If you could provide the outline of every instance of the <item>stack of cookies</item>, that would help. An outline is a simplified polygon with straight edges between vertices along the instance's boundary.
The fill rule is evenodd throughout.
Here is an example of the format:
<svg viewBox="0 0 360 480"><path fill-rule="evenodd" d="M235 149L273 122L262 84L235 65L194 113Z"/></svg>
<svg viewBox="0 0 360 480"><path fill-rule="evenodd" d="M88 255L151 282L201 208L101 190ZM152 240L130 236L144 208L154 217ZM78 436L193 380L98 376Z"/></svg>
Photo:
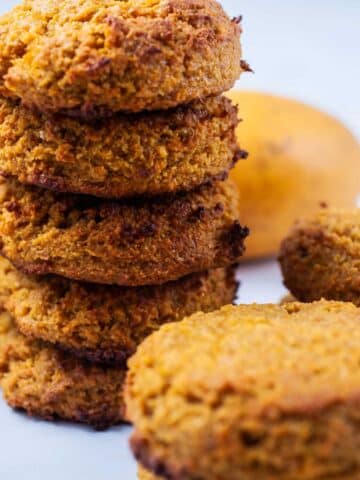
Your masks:
<svg viewBox="0 0 360 480"><path fill-rule="evenodd" d="M234 162L245 155L236 144L237 111L223 95L247 66L241 59L239 19L230 20L215 0L27 0L0 19L0 169L2 176L0 203L0 288L2 311L0 319L0 359L1 385L8 404L49 420L57 417L104 427L124 420L122 389L128 360L145 337L165 323L176 321L199 310L211 311L234 300L237 287L233 267L244 252L243 242L248 232L237 220L237 198L233 185L225 180Z"/></svg>

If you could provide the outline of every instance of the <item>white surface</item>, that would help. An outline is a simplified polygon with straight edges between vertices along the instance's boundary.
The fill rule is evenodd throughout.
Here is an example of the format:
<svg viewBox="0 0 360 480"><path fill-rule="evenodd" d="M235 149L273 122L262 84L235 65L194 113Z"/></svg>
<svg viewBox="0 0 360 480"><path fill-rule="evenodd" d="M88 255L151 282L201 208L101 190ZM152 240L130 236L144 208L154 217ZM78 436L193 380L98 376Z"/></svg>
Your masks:
<svg viewBox="0 0 360 480"><path fill-rule="evenodd" d="M258 89L291 96L316 105L342 118L360 135L359 85L360 81L359 45L360 41L360 0L316 0L306 2L302 0L223 0L224 4L231 15L243 14L245 31L243 40L246 57L257 73L244 75L239 85L245 88ZM0 402L0 478L6 480L53 480L83 478L90 480L136 480L135 465L128 450L128 428L118 428L99 433L77 426L34 421L22 415L14 413ZM241 266L239 275L242 281L240 300L244 302L277 302L284 292L276 262L267 262L262 264ZM0 14L17 2L0 0Z"/></svg>

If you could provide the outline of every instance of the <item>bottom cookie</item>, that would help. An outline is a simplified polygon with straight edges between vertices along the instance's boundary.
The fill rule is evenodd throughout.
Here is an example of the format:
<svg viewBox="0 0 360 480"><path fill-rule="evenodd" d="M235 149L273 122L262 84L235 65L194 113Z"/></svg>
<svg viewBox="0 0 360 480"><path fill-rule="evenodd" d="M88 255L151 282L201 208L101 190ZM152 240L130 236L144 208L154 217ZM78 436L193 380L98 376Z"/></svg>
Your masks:
<svg viewBox="0 0 360 480"><path fill-rule="evenodd" d="M88 424L100 429L121 423L124 417L124 407L122 389L126 371L119 368L98 366L78 359L40 341L31 340L17 332L12 319L8 313L0 312L0 384L6 401L11 407L21 409L32 415L48 420L61 419Z"/></svg>

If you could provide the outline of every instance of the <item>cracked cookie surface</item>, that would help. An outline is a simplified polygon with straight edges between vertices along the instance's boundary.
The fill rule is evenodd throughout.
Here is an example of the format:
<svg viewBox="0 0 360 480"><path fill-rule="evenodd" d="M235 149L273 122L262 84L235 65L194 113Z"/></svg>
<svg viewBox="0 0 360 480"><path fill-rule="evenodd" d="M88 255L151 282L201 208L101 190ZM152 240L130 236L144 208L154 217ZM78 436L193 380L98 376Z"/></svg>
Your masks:
<svg viewBox="0 0 360 480"><path fill-rule="evenodd" d="M145 110L166 109L211 95L217 95L231 88L246 65L241 62L241 51L239 39L241 30L238 19L230 20L218 2L214 0L50 0L25 0L0 19L0 94L20 98L24 104L42 111L62 111L68 114L87 118L106 115L118 111L135 112Z"/></svg>

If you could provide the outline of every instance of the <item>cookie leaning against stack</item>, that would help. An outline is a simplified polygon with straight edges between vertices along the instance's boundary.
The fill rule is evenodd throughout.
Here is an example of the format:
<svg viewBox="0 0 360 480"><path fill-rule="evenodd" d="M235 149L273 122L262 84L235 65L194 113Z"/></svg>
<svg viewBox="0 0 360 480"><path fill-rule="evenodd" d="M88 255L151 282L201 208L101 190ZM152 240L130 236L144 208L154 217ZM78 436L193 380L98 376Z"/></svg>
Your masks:
<svg viewBox="0 0 360 480"><path fill-rule="evenodd" d="M238 222L235 189L225 178L237 160L246 156L236 144L237 111L222 94L248 66L241 59L239 19L230 20L215 0L143 0L139 2L112 0L26 0L0 19L0 171L4 179L0 187L0 274L0 301L3 308L0 327L0 382L8 404L47 419L58 417L105 427L124 419L122 390L127 359L145 337L165 323L177 321L199 310L209 312L234 301L237 287L233 269L242 254L248 230Z"/></svg>

